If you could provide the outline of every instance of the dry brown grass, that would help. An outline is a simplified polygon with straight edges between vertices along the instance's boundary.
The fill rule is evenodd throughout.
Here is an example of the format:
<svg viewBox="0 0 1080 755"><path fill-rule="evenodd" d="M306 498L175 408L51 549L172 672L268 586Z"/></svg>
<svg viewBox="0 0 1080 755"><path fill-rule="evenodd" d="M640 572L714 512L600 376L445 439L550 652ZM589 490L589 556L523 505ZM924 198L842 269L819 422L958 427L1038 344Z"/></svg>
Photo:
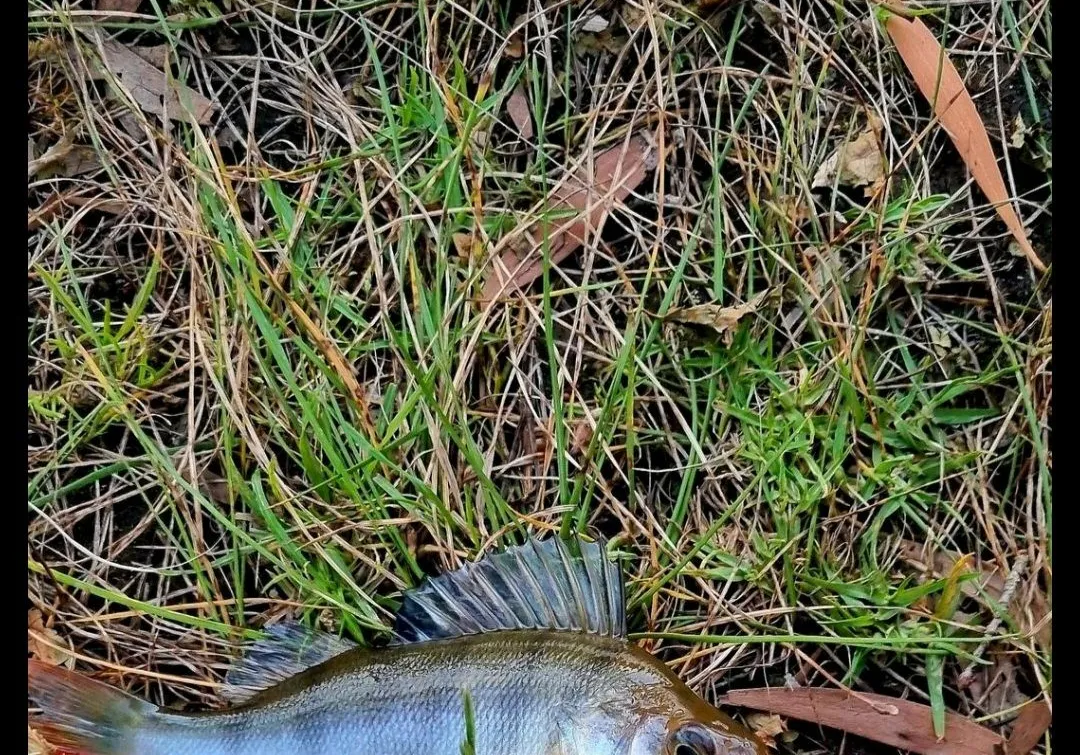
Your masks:
<svg viewBox="0 0 1080 755"><path fill-rule="evenodd" d="M864 4L802 0L738 3L702 18L678 3L407 5L376 3L177 2L128 14L35 1L30 4L30 136L35 157L66 139L97 165L79 173L65 162L28 180L29 604L44 621L30 632L63 647L81 667L153 699L210 706L241 629L290 612L374 641L403 587L528 529L579 527L611 536L626 559L633 625L701 691L769 683L836 684L928 701L927 650L944 658L943 699L950 709L997 724L1023 696L1049 699L1051 562L1051 287L1011 246ZM980 108L1038 253L1052 261L1050 12L1047 0L923 4ZM644 130L665 157L597 235L528 290L481 311L473 303L499 249L540 218L550 187L601 149ZM171 73L217 105L211 128L149 116L94 73L96 40L112 37L134 49L165 45ZM877 191L811 185L820 164L879 118L888 177ZM662 320L673 307L742 302L770 292L727 338ZM955 556L974 553L979 576L954 615L935 615ZM538 132L531 144L518 139L504 103L520 79ZM805 727L790 752L837 752L830 734ZM611 22L608 34L588 35L579 26L593 12ZM1010 572L1015 582L1008 607L999 605ZM454 233L478 240L459 250Z"/></svg>

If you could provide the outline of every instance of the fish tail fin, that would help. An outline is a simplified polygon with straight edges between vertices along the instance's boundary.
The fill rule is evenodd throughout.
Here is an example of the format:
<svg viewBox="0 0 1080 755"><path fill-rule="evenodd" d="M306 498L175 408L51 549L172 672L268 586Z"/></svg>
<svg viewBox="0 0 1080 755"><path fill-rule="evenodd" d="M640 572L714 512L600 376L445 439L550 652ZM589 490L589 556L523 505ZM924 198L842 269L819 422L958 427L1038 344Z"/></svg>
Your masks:
<svg viewBox="0 0 1080 755"><path fill-rule="evenodd" d="M117 755L130 751L135 733L156 707L106 684L57 666L31 660L28 665L28 695L44 712L30 722L52 746L72 755Z"/></svg>

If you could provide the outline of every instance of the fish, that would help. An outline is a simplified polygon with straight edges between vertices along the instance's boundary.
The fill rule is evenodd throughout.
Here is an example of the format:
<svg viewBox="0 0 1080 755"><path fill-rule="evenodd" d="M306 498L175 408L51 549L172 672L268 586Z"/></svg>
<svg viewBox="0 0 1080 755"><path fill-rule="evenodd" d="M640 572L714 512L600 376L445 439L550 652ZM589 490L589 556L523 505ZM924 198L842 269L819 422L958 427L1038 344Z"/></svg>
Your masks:
<svg viewBox="0 0 1080 755"><path fill-rule="evenodd" d="M603 540L535 538L424 581L405 593L393 626L393 638L383 647L367 647L291 620L270 626L227 673L222 693L231 706L217 711L181 712L159 707L87 676L31 659L27 692L41 710L30 723L63 752L81 755L277 755L304 753L369 755L766 755L765 746L753 733L693 692L665 663L628 639L622 573L616 562L607 558Z"/></svg>

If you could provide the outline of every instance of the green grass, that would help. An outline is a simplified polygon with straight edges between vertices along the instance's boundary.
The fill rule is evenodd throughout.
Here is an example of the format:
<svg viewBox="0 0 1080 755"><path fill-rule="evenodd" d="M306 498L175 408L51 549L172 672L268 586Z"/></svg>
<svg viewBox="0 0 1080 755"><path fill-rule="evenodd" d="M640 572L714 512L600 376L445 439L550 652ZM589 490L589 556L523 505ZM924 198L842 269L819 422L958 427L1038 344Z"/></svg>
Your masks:
<svg viewBox="0 0 1080 755"><path fill-rule="evenodd" d="M939 727L948 708L991 717L998 713L956 686L962 669L990 669L999 650L1021 658L1023 693L1049 696L1050 652L1018 607L1036 593L1050 596L1052 555L1049 280L1038 280L983 224L994 217L967 184L949 183L958 167L947 138L927 122L904 69L883 46L875 52L860 10L814 8L800 26L788 8L780 25L741 3L706 24L672 5L648 24L614 20L618 43L601 54L579 48L573 8L547 12L544 44L531 23L524 57L488 59L517 21L481 2L470 14L445 3L424 3L414 18L364 2L340 11L266 12L240 2L222 16L208 4L155 5L152 14L107 20L102 32L123 32L125 44L169 43L179 73L203 93L215 94L229 129L168 128L76 83L71 64L45 52L31 61L31 136L47 147L61 122L78 139L92 138L110 169L52 181L31 180L31 212L44 206L53 191L122 200L126 209L80 219L73 204L29 231L29 600L53 620L58 636L85 654L138 670L180 666L194 680L218 680L233 643L284 612L370 643L388 628L402 589L530 530L582 531L612 537L612 551L624 560L632 633L693 677L698 688L782 684L785 677L909 696L932 704ZM664 126L664 166L609 218L603 236L544 273L528 290L483 312L472 303L489 271L489 254L520 227L559 220L543 201L568 165L631 131ZM1049 13L1023 1L1000 5L998 73L1021 93L1024 122L1048 108ZM818 164L866 122L864 105L887 112L888 183L876 197L809 188ZM757 310L723 336L665 321L672 308L710 302L731 306L768 291ZM91 19L31 3L30 40L78 39ZM538 137L528 147L513 139L506 100L519 83L525 88ZM943 30L948 43L986 21L989 4L952 10ZM258 39L265 47L258 88L229 38ZM985 577L1024 567L1012 608ZM216 703L211 687L144 690L160 698ZM1036 116L1028 151L1048 155L1050 135ZM960 554L974 554L978 569L952 569ZM1031 196L1050 197L1050 167ZM311 39L325 44L321 60L309 59ZM459 250L454 235L467 234L478 243Z"/></svg>

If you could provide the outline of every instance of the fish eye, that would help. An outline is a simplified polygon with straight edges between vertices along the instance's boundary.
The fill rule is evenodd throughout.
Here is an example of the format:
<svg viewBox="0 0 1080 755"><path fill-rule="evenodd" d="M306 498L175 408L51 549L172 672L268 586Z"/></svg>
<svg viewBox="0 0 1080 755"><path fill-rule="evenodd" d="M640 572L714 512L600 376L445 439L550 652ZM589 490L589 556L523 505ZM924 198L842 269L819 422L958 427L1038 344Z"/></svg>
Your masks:
<svg viewBox="0 0 1080 755"><path fill-rule="evenodd" d="M678 729L670 736L668 751L673 755L717 755L715 742L708 730L697 724L688 724Z"/></svg>

